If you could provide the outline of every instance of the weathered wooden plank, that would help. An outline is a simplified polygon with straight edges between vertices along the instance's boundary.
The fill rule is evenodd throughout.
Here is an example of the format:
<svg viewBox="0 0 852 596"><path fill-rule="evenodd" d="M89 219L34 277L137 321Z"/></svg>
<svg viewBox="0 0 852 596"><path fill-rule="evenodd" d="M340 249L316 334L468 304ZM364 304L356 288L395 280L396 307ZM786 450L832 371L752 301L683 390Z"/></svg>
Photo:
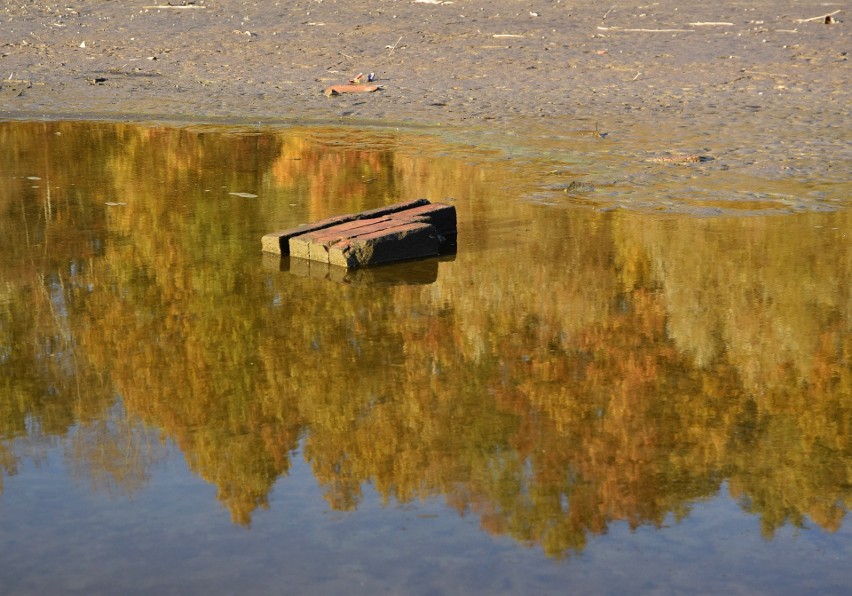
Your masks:
<svg viewBox="0 0 852 596"><path fill-rule="evenodd" d="M423 221L432 225L436 228L439 233L455 233L457 226L456 210L454 206L441 203L432 203L416 207L394 214L395 218Z"/></svg>
<svg viewBox="0 0 852 596"><path fill-rule="evenodd" d="M457 233L457 220L456 211L454 206L440 203L435 203L417 207L395 214L394 217L403 218L412 221L420 221L428 223L434 226L441 237L442 250L446 251L454 249L456 245Z"/></svg>
<svg viewBox="0 0 852 596"><path fill-rule="evenodd" d="M332 222L331 219L339 219L337 218L332 218L311 224L304 224L296 228L269 233L262 237L262 251L282 255L289 255L289 242L292 238L315 231L330 227L338 223L349 221L348 216L340 216L340 222Z"/></svg>
<svg viewBox="0 0 852 596"><path fill-rule="evenodd" d="M343 239L328 246L328 263L350 269L409 259L440 255L440 240L434 226L426 223L400 221L394 226Z"/></svg>
<svg viewBox="0 0 852 596"><path fill-rule="evenodd" d="M433 204L424 198L387 206L359 213L332 217L309 225L265 235L263 241L265 251L349 269L433 256L452 251L456 240L456 212L454 206L438 203Z"/></svg>
<svg viewBox="0 0 852 596"><path fill-rule="evenodd" d="M339 241L365 234L381 231L399 225L399 221L388 216L378 218L352 221L291 238L289 242L290 256L310 259L323 262L329 262L328 251L330 246Z"/></svg>
<svg viewBox="0 0 852 596"><path fill-rule="evenodd" d="M269 253L285 255L290 254L289 240L294 237L324 229L355 220L371 219L430 204L427 199L415 199L362 212L331 217L311 224L304 224L295 228L268 233L262 237L262 250Z"/></svg>
<svg viewBox="0 0 852 596"><path fill-rule="evenodd" d="M427 199L422 198L398 203L369 210L354 214L356 219L370 219L405 211L422 206L431 204Z"/></svg>

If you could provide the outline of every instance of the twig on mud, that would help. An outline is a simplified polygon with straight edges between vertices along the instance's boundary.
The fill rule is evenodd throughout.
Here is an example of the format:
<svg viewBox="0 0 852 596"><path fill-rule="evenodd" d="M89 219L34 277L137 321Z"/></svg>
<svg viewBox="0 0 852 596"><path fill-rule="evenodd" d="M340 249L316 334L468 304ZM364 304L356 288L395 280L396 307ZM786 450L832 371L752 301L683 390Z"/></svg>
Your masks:
<svg viewBox="0 0 852 596"><path fill-rule="evenodd" d="M603 16L601 20L605 20L609 14L615 10L614 6L613 8L608 9L607 11Z"/></svg>
<svg viewBox="0 0 852 596"><path fill-rule="evenodd" d="M731 84L744 79L748 79L753 78L748 75L744 75L735 78L731 80L709 85L712 87L719 87Z"/></svg>
<svg viewBox="0 0 852 596"><path fill-rule="evenodd" d="M354 57L347 54L343 52L337 52L341 55L345 57L350 60L354 60Z"/></svg>
<svg viewBox="0 0 852 596"><path fill-rule="evenodd" d="M387 46L385 47L390 49L389 56L392 54L404 36L400 36L396 42L391 46Z"/></svg>
<svg viewBox="0 0 852 596"><path fill-rule="evenodd" d="M692 22L687 25L694 26L733 26L735 23L727 22Z"/></svg>
<svg viewBox="0 0 852 596"><path fill-rule="evenodd" d="M151 5L143 6L143 8L148 9L203 9L207 6L193 4L179 5L172 5Z"/></svg>
<svg viewBox="0 0 852 596"><path fill-rule="evenodd" d="M350 85L333 85L326 88L323 92L325 95L331 97L340 95L346 93L365 93L374 92L382 89L385 87L379 85L348 84Z"/></svg>
<svg viewBox="0 0 852 596"><path fill-rule="evenodd" d="M815 21L824 20L828 17L831 17L841 12L841 10L836 10L836 11L818 16L804 19L795 19L795 22L800 23L810 22Z"/></svg>
<svg viewBox="0 0 852 596"><path fill-rule="evenodd" d="M694 32L694 29L640 29L632 28L610 27L602 27L600 26L596 28L599 30L608 31L636 32L682 32Z"/></svg>
<svg viewBox="0 0 852 596"><path fill-rule="evenodd" d="M638 72L636 76L632 77L634 78L630 80L632 81L635 81L643 74L640 72Z"/></svg>
<svg viewBox="0 0 852 596"><path fill-rule="evenodd" d="M774 78L790 78L790 75L784 74L780 74L757 71L750 71L742 70L749 75L759 75L766 76Z"/></svg>

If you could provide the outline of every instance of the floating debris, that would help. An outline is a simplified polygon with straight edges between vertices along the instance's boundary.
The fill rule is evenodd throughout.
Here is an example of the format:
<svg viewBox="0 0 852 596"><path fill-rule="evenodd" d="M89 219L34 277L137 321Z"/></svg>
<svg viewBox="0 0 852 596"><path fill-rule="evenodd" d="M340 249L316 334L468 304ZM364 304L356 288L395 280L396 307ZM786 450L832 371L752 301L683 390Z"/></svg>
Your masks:
<svg viewBox="0 0 852 596"><path fill-rule="evenodd" d="M591 192L595 190L595 186L590 182L574 180L567 185L564 189L564 193L576 193Z"/></svg>
<svg viewBox="0 0 852 596"><path fill-rule="evenodd" d="M262 251L321 262L350 269L405 260L436 256L455 249L457 232L455 207L440 203L431 203L424 198L358 213L338 216L292 229L267 234L262 237Z"/></svg>
<svg viewBox="0 0 852 596"><path fill-rule="evenodd" d="M710 161L714 158L708 156L693 154L683 154L681 155L668 155L649 158L648 161L655 163L670 164L701 163Z"/></svg>

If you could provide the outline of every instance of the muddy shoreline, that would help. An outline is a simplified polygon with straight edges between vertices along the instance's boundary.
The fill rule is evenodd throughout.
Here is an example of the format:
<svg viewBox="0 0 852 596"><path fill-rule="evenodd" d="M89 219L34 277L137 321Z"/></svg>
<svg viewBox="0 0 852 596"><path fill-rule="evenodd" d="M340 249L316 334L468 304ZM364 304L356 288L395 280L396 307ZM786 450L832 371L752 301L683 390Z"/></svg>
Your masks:
<svg viewBox="0 0 852 596"><path fill-rule="evenodd" d="M576 5L558 0L518 1L387 1L317 0L274 3L214 0L170 4L138 0L131 2L48 2L7 4L2 10L0 117L10 119L114 119L148 121L224 123L329 123L435 127L538 139L594 129L627 138L651 152L674 150L740 154L745 165L763 154L765 165L833 179L849 166L850 83L848 29L842 3L805 3L769 0L690 4L664 0L652 4ZM322 92L328 85L341 84L360 73L374 73L382 91L327 97ZM819 17L831 13L835 22L827 24Z"/></svg>

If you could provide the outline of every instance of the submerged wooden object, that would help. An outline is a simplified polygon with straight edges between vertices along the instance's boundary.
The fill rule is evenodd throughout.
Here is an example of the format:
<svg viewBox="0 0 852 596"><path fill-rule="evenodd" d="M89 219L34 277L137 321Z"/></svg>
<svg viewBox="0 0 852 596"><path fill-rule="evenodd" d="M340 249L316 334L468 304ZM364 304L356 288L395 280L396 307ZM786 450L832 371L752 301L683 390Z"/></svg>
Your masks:
<svg viewBox="0 0 852 596"><path fill-rule="evenodd" d="M338 216L290 229L264 235L262 239L263 251L321 262L348 269L440 255L455 248L457 232L455 206L438 203L431 203L424 198L358 213Z"/></svg>

